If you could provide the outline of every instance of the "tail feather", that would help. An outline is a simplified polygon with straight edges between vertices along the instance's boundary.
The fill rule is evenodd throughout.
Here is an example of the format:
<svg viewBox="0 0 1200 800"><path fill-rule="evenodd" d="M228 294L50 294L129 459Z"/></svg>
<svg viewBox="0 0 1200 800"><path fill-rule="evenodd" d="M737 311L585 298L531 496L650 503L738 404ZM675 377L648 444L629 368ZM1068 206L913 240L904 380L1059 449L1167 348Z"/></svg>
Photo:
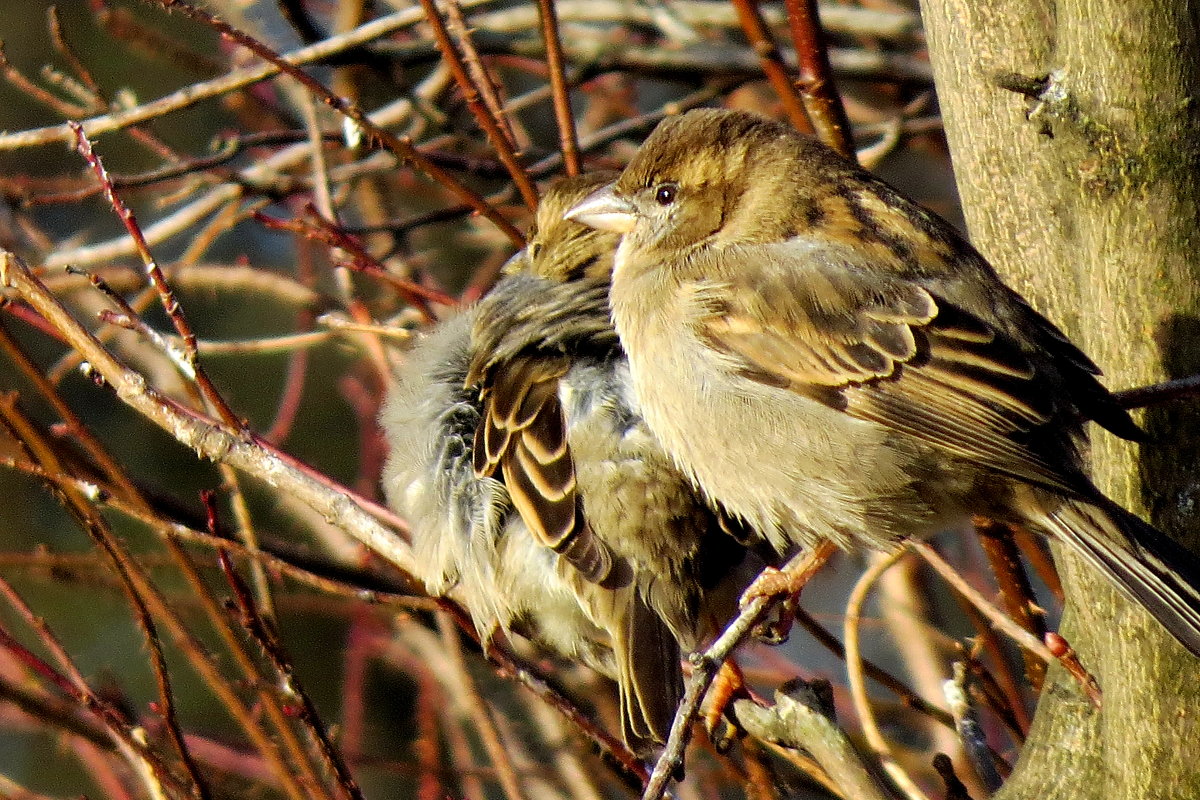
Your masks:
<svg viewBox="0 0 1200 800"><path fill-rule="evenodd" d="M1050 531L1069 544L1092 565L1108 576L1123 593L1144 607L1192 654L1200 657L1200 559L1155 528L1114 503L1105 502L1103 506L1070 499L1047 515L1046 523Z"/></svg>
<svg viewBox="0 0 1200 800"><path fill-rule="evenodd" d="M622 731L626 742L637 751L644 751L665 742L683 693L683 685L679 646L667 626L639 597L633 600L624 621L624 628L613 643L618 664Z"/></svg>

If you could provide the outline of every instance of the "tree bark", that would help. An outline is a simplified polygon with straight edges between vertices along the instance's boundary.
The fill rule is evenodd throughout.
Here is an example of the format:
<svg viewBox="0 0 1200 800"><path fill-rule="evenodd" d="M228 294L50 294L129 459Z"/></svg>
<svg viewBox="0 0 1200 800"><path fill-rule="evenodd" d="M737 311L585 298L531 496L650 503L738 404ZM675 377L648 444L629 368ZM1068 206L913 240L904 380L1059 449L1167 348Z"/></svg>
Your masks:
<svg viewBox="0 0 1200 800"><path fill-rule="evenodd" d="M1110 387L1121 388L1200 372L1200 24L1195 2L1180 0L921 0L931 56L964 209L973 240L1005 278L1055 321L1105 369ZM1059 550L1069 606L1062 630L1103 688L1103 708L1094 711L1062 669L1052 669L1021 761L999 798L1098 798L1200 797L1200 665L1146 614L1123 599L1102 578ZM1147 412L1144 422L1154 441L1138 449L1096 429L1093 456L1096 481L1109 495L1194 549L1200 539L1200 413L1194 400ZM1003 74L1048 79L1038 100L1001 88Z"/></svg>

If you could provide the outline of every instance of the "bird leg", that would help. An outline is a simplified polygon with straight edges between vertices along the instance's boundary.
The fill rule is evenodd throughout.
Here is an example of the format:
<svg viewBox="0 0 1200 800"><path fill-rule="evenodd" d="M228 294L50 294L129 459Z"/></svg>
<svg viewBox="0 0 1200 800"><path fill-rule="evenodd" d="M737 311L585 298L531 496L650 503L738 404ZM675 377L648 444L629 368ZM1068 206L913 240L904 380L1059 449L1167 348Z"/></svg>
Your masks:
<svg viewBox="0 0 1200 800"><path fill-rule="evenodd" d="M794 558L783 568L765 567L745 591L739 602L740 607L744 607L759 597L782 598L776 618L766 622L755 631L755 635L769 643L778 644L786 640L793 623L800 592L811 578L834 554L836 548L830 541L823 541L799 559Z"/></svg>

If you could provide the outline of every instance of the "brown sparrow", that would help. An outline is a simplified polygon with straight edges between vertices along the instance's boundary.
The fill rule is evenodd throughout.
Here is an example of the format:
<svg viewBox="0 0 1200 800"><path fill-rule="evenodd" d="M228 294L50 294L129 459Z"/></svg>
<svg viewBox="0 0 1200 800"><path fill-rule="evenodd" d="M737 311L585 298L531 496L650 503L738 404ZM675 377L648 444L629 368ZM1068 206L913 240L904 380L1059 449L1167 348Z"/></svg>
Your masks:
<svg viewBox="0 0 1200 800"><path fill-rule="evenodd" d="M702 109L662 121L617 180L568 212L568 218L622 235L610 292L612 315L627 357L637 404L654 434L708 495L784 552L828 538L841 546L883 549L948 528L976 513L1063 540L1153 614L1191 653L1200 655L1200 567L1186 550L1100 493L1083 471L1084 422L1090 419L1119 435L1139 439L1141 432L1096 378L1100 370L1051 323L1033 310L952 227L817 141L749 113Z"/></svg>
<svg viewBox="0 0 1200 800"><path fill-rule="evenodd" d="M607 291L617 237L562 219L565 211L616 174L599 174L561 181L544 195L526 249L511 260L500 283L475 307L440 328L413 356L382 417L392 450L385 477L389 500L412 521L415 547L430 591L459 596L486 636L496 628L523 632L566 657L580 659L618 682L625 740L640 751L666 737L682 690L680 647L691 649L732 613L742 582L742 549L722 528L724 521L681 474L648 431L632 401L627 365L609 318Z"/></svg>

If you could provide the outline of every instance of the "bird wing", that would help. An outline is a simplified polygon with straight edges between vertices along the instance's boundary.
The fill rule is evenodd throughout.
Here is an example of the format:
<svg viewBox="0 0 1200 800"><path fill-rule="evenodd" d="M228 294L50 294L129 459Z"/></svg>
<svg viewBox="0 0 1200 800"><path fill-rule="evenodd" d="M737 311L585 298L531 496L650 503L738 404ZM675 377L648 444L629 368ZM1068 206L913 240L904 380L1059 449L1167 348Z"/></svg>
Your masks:
<svg viewBox="0 0 1200 800"><path fill-rule="evenodd" d="M577 490L575 468L567 437L567 421L559 396L559 381L571 367L571 357L564 351L568 329L583 337L591 330L589 303L575 310L580 325L560 324L548 326L550 320L571 323L571 305L592 296L575 288L540 280L509 280L480 304L473 336L474 355L466 382L479 387L482 412L473 443L473 464L477 476L501 477L509 492L514 507L539 541L564 557L588 580L605 586L618 579L615 557L605 543L594 535L585 518ZM607 328L607 309L602 305L601 327ZM538 291L530 295L528 281L538 284Z"/></svg>
<svg viewBox="0 0 1200 800"><path fill-rule="evenodd" d="M733 361L734 369L747 379L803 394L860 419L868 420L1007 474L1070 494L1080 493L1080 483L1041 457L1032 442L1054 412L1054 402L1036 369L1019 347L984 321L940 297L916 282L870 266L867 256L846 245L807 238L775 244L725 247L711 256L720 260L722 280L690 283L696 331L701 339Z"/></svg>

